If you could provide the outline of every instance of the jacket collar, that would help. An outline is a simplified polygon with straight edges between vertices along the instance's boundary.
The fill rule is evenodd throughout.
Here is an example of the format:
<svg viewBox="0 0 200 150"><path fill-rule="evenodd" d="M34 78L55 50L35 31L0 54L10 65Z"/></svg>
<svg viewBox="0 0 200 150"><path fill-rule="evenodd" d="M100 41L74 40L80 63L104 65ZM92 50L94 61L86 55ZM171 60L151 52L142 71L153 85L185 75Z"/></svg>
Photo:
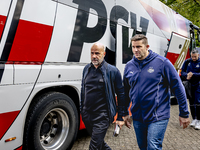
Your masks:
<svg viewBox="0 0 200 150"><path fill-rule="evenodd" d="M148 49L149 53L147 57L143 60L138 60L134 55L133 60L134 61L142 65L144 65L148 63L154 59L154 58L158 56L158 54L149 49L149 51Z"/></svg>
<svg viewBox="0 0 200 150"><path fill-rule="evenodd" d="M102 62L98 67L99 69L103 68L101 69L106 69L104 68L107 62L104 60ZM89 68L91 68L93 66L94 68L94 66L91 61Z"/></svg>

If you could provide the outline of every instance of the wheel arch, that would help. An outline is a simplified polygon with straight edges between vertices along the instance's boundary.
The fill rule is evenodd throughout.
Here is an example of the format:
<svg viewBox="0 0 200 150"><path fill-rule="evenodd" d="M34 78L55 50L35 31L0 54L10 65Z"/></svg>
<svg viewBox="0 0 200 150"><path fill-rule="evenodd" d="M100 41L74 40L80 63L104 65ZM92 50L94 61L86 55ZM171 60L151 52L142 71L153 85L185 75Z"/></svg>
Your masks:
<svg viewBox="0 0 200 150"><path fill-rule="evenodd" d="M67 85L63 86L56 86L45 88L37 92L32 99L32 101L31 101L26 114L23 134L25 133L24 130L25 132L26 122L28 115L31 111L32 106L36 103L37 103L39 97L47 93L52 92L59 92L64 94L70 97L74 103L76 107L78 114L78 126L80 126L80 113L79 104L80 106L79 100L79 96L78 92L76 88L71 86L66 86ZM23 137L23 144L25 139Z"/></svg>
<svg viewBox="0 0 200 150"><path fill-rule="evenodd" d="M78 113L80 113L79 107L80 103L79 100L79 96L78 92L74 87L70 86L66 86L68 85L64 86L55 86L46 88L41 90L36 93L31 102L29 106L30 109L31 106L35 101L38 97L46 93L51 92L59 92L65 94L71 98L75 104L77 109Z"/></svg>
<svg viewBox="0 0 200 150"><path fill-rule="evenodd" d="M79 96L78 92L75 87L64 85L66 86L56 86L45 88L37 92L32 99L32 101L30 103L29 107L28 107L25 119L25 123L27 119L27 117L28 115L32 105L33 105L38 102L37 101L38 97L39 97L45 94L45 93L54 92L59 92L65 94L71 98L75 105L77 109L79 115L80 113L79 104L80 106L79 100ZM79 116L79 127L80 125L80 114ZM24 130L25 130L25 124L24 126ZM24 137L23 139L23 144L24 142ZM24 134L26 132L23 132L23 133Z"/></svg>

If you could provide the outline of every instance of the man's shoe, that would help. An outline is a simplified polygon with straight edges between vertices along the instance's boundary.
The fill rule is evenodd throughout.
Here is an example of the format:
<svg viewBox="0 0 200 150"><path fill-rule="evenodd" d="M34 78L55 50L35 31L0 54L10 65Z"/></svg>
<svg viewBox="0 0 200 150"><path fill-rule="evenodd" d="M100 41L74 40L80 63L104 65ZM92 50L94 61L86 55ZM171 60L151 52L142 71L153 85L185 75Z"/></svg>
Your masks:
<svg viewBox="0 0 200 150"><path fill-rule="evenodd" d="M195 126L196 131L197 130L200 130L200 120L198 120Z"/></svg>
<svg viewBox="0 0 200 150"><path fill-rule="evenodd" d="M195 127L197 122L199 121L196 119L194 119L190 124L190 126Z"/></svg>

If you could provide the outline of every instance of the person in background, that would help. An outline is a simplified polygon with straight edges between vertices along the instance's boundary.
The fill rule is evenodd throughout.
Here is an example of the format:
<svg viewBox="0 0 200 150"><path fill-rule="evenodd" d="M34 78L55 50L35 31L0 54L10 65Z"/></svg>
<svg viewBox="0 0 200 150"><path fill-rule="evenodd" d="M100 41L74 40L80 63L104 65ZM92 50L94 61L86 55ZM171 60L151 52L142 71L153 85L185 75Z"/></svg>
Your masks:
<svg viewBox="0 0 200 150"><path fill-rule="evenodd" d="M200 84L200 61L199 54L197 50L193 50L192 52L191 50L191 58L190 58L186 60L185 61L182 67L181 75L183 80L186 80L190 82L191 84L191 98L189 98L190 107L190 111L193 119L190 125L191 126L198 130L200 129Z"/></svg>
<svg viewBox="0 0 200 150"><path fill-rule="evenodd" d="M123 81L124 81L125 95L126 107L128 107L131 101L132 103L131 110L134 128L137 140L138 145L141 150L161 150L165 132L167 127L170 116L170 91L174 93L179 103L179 117L180 125L183 125L183 129L187 127L190 123L189 118L189 113L187 104L187 100L184 88L177 72L174 67L167 58L160 56L151 50L149 48L148 41L146 36L142 34L138 34L131 38L132 50L134 55L133 59L128 62L125 67ZM130 116L125 116L124 118L126 126L130 128L131 126L130 122L131 122Z"/></svg>
<svg viewBox="0 0 200 150"><path fill-rule="evenodd" d="M109 150L111 149L104 140L105 135L107 130L109 126L113 121L117 111L118 111L118 117L116 123L121 127L123 126L124 122L122 118L125 114L124 91L123 83L122 80L121 75L119 71L116 67L109 64L104 60L105 52L105 46L99 43L94 43L91 48L91 63L86 65L83 71L82 83L81 88L81 102L80 106L82 118L86 128L91 136L91 142L90 140L89 150ZM116 104L115 93L117 96L118 109Z"/></svg>

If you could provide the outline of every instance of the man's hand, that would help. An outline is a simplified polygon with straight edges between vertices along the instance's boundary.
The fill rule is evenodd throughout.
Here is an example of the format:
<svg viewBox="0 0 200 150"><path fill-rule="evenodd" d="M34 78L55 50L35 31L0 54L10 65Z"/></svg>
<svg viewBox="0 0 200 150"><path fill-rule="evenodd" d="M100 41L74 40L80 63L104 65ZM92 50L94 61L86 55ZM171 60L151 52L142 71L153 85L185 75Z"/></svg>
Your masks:
<svg viewBox="0 0 200 150"><path fill-rule="evenodd" d="M187 74L187 80L190 80L192 78L193 74L194 73L190 72Z"/></svg>
<svg viewBox="0 0 200 150"><path fill-rule="evenodd" d="M117 121L116 119L116 125L117 123L120 127L121 130L122 126L126 123L123 121Z"/></svg>
<svg viewBox="0 0 200 150"><path fill-rule="evenodd" d="M125 124L130 130L131 126L131 119L129 115L128 115L124 117Z"/></svg>
<svg viewBox="0 0 200 150"><path fill-rule="evenodd" d="M180 127L181 126L183 125L183 129L187 128L190 123L190 119L188 118L183 118L179 116Z"/></svg>

